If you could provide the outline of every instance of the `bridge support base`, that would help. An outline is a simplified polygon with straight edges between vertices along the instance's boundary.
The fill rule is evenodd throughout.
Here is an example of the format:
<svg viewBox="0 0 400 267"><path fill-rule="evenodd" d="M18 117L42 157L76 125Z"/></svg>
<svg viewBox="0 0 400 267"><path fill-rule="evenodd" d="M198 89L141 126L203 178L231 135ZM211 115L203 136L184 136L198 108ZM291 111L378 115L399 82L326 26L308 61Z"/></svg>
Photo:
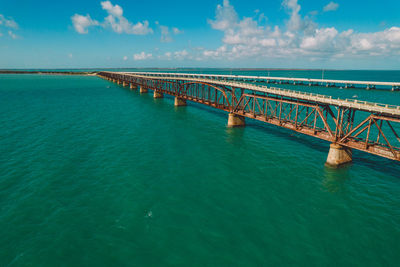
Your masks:
<svg viewBox="0 0 400 267"><path fill-rule="evenodd" d="M156 99L159 98L163 98L163 93L155 90L154 93L153 97Z"/></svg>
<svg viewBox="0 0 400 267"><path fill-rule="evenodd" d="M228 127L241 127L245 126L245 117L232 113L229 113L228 122Z"/></svg>
<svg viewBox="0 0 400 267"><path fill-rule="evenodd" d="M127 85L127 84L124 80L122 83L123 87L126 87Z"/></svg>
<svg viewBox="0 0 400 267"><path fill-rule="evenodd" d="M344 165L349 163L352 162L352 152L351 148L348 148L334 143L330 145L330 149L328 155L325 165L330 167L337 168Z"/></svg>
<svg viewBox="0 0 400 267"><path fill-rule="evenodd" d="M140 93L148 93L148 89L142 86L140 86Z"/></svg>
<svg viewBox="0 0 400 267"><path fill-rule="evenodd" d="M133 90L133 89L137 89L137 86L132 83L130 85L130 89Z"/></svg>
<svg viewBox="0 0 400 267"><path fill-rule="evenodd" d="M174 106L184 106L188 105L186 104L186 100L182 98L176 97L175 96Z"/></svg>

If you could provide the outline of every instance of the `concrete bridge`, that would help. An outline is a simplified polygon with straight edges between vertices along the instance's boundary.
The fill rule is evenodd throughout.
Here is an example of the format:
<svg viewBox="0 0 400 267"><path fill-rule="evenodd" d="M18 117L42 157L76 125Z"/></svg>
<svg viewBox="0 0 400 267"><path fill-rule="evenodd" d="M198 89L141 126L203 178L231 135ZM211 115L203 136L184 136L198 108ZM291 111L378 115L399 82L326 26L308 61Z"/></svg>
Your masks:
<svg viewBox="0 0 400 267"><path fill-rule="evenodd" d="M185 106L188 100L199 103L228 112L228 127L245 127L245 117L261 121L327 141L331 143L326 163L330 166L336 167L352 162L352 148L400 162L400 106L396 106L355 100L338 99L323 95L295 91L253 84L243 81L219 79L212 75L193 74L145 73L99 72L98 76L125 86L129 86L131 90L139 89L141 93L147 93L149 89L154 91L154 98L162 98L164 93L175 97L175 106Z"/></svg>
<svg viewBox="0 0 400 267"><path fill-rule="evenodd" d="M344 80L320 79L295 78L281 77L253 76L231 75L198 74L178 73L159 73L137 72L130 72L131 74L135 74L147 76L172 77L200 78L233 81L240 81L253 83L278 84L306 85L309 86L335 87L350 88L364 88L368 90L373 89L389 89L393 91L400 91L400 82L388 82L366 81Z"/></svg>

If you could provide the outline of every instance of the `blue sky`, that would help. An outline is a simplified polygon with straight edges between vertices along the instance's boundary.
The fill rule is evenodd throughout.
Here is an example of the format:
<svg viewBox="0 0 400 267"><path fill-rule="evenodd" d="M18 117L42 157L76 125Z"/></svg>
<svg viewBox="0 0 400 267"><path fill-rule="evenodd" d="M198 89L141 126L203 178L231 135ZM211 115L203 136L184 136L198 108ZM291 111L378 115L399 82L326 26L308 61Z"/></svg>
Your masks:
<svg viewBox="0 0 400 267"><path fill-rule="evenodd" d="M217 0L185 1L181 0L155 1L118 0L104 1L4 0L0 0L0 68L47 68L146 67L230 67L309 68L372 69L400 69L400 0L363 1L325 0L318 1L296 0L256 0L252 1L234 0Z"/></svg>

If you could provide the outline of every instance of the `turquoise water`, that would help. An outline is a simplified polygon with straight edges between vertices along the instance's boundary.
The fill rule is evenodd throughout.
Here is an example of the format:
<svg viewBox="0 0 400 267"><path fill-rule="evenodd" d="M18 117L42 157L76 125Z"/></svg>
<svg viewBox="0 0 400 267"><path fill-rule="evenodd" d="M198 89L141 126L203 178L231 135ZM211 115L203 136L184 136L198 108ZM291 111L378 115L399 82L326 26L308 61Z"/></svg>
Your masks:
<svg viewBox="0 0 400 267"><path fill-rule="evenodd" d="M226 129L227 114L191 102L187 107L173 108L173 98L153 99L151 93L142 95L95 77L76 76L0 75L0 266L279 266L283 265L318 266L399 266L400 259L400 164L355 150L352 165L340 170L332 170L324 167L329 144L316 139L250 120L244 129ZM352 89L342 90L329 88L329 94L359 95L360 99L370 98L380 102L400 103L400 93Z"/></svg>

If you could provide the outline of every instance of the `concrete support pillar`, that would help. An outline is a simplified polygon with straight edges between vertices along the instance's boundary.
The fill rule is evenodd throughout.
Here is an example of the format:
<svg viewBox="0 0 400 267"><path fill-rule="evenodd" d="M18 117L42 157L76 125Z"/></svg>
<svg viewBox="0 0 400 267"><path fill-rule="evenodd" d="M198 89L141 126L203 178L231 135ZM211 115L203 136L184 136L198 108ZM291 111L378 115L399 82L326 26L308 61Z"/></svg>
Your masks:
<svg viewBox="0 0 400 267"><path fill-rule="evenodd" d="M148 93L148 89L142 86L140 86L140 93Z"/></svg>
<svg viewBox="0 0 400 267"><path fill-rule="evenodd" d="M153 95L155 99L158 98L163 98L163 93L158 91L154 90L154 95Z"/></svg>
<svg viewBox="0 0 400 267"><path fill-rule="evenodd" d="M188 105L186 104L186 100L182 98L176 97L175 96L174 106L184 106Z"/></svg>
<svg viewBox="0 0 400 267"><path fill-rule="evenodd" d="M123 87L127 86L127 84L124 80L122 83Z"/></svg>
<svg viewBox="0 0 400 267"><path fill-rule="evenodd" d="M122 81L118 79L117 82L118 85L122 84Z"/></svg>
<svg viewBox="0 0 400 267"><path fill-rule="evenodd" d="M232 113L229 113L228 122L228 127L241 127L245 126L245 117Z"/></svg>
<svg viewBox="0 0 400 267"><path fill-rule="evenodd" d="M130 87L131 91L133 89L137 89L137 86L132 83L131 82Z"/></svg>
<svg viewBox="0 0 400 267"><path fill-rule="evenodd" d="M330 148L327 159L326 164L327 166L336 168L346 164L352 162L352 152L351 148L349 148L333 143L330 146Z"/></svg>

